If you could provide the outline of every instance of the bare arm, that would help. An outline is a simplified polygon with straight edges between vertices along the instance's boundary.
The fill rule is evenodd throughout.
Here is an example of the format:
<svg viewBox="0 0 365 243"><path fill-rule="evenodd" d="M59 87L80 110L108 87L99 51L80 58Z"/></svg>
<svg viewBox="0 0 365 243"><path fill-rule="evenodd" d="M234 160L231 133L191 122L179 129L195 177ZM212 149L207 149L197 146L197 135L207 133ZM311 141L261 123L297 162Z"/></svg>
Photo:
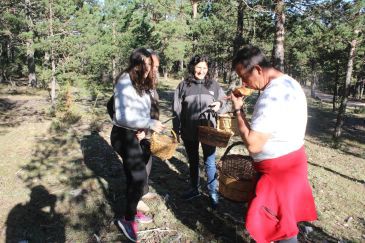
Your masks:
<svg viewBox="0 0 365 243"><path fill-rule="evenodd" d="M266 142L267 142L271 135L267 133L258 132L253 130L251 130L250 126L246 118L244 113L241 109L243 102L241 98L237 98L232 93L231 97L237 116L238 127L240 134L241 137L247 148L250 153L257 153L261 152Z"/></svg>

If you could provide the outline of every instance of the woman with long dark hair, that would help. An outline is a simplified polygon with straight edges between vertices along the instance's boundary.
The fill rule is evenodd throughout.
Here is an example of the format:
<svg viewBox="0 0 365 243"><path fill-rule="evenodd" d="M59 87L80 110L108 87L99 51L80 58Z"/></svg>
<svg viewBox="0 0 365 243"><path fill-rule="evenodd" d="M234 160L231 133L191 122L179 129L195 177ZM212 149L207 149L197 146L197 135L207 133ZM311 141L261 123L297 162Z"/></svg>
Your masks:
<svg viewBox="0 0 365 243"><path fill-rule="evenodd" d="M126 203L125 214L123 218L117 220L117 224L129 240L137 241L137 232L138 230L137 223L146 223L153 222L151 218L136 210L137 204L143 194L143 189L147 179L146 166L148 160L140 145L139 140L136 136L139 130L148 129L158 132L160 132L165 128L160 121L151 118L150 112L151 110L151 101L149 92L154 86L153 76L149 75L153 64L151 53L144 48L140 48L133 51L129 59L129 66L117 77L114 90L114 108L113 127L111 133L111 143L116 152L122 157L124 170L126 177Z"/></svg>

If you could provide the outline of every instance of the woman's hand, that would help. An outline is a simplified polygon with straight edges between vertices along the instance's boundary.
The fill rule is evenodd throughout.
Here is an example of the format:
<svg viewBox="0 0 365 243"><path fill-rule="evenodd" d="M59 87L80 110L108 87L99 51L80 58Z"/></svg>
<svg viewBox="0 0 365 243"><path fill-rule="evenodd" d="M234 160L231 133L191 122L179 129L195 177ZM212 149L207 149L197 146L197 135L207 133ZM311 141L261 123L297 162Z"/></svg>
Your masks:
<svg viewBox="0 0 365 243"><path fill-rule="evenodd" d="M221 107L221 102L219 101L217 101L212 103L208 106L215 112L217 112Z"/></svg>
<svg viewBox="0 0 365 243"><path fill-rule="evenodd" d="M162 132L165 128L166 130L166 126L161 123L160 121L156 120L153 125L153 126L150 127L150 129L158 133Z"/></svg>
<svg viewBox="0 0 365 243"><path fill-rule="evenodd" d="M136 136L138 140L139 141L140 141L146 137L146 134L144 130L138 130L136 134Z"/></svg>

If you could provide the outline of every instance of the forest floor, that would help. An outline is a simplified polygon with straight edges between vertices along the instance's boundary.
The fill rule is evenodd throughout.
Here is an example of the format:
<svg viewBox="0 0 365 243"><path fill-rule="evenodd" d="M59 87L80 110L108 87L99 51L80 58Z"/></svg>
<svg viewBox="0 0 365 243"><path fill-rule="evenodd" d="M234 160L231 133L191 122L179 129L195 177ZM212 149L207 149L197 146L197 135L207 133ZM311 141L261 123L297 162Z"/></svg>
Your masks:
<svg viewBox="0 0 365 243"><path fill-rule="evenodd" d="M128 242L113 223L115 218L122 215L124 202L124 174L120 158L115 154L110 144L111 124L104 105L112 90L101 92L96 101L79 89L74 90L73 116L60 113L54 118L49 111L49 98L46 92L19 87L15 89L4 86L0 86L0 194L0 242L66 242ZM308 126L305 145L308 153L309 179L312 186L318 213L318 221L300 224L299 242L365 242L365 114L348 113L343 128L343 137L340 143L334 144L331 139L336 117L329 104L308 98L309 108ZM157 199L145 201L151 209L150 215L154 217L154 223L142 227L139 236L141 242L250 242L250 238L244 228L244 214L247 206L242 203L236 203L222 198L218 210L212 210L209 206L209 199L203 187L204 195L189 202L184 201L179 198L188 188L188 166L184 148L180 144L174 157L166 161L154 160L150 184L151 191L158 193ZM159 87L163 120L171 115L170 110L173 91L177 84L178 80L170 80ZM226 151L219 147L217 159ZM244 148L237 148L233 153L244 152ZM201 180L206 181L204 173Z"/></svg>
<svg viewBox="0 0 365 243"><path fill-rule="evenodd" d="M350 96L347 103L347 107L354 108L355 110L359 109L363 109L361 108L365 107L365 100L358 100ZM316 100L323 101L321 102L331 103L332 105L333 100L333 96L332 94L328 94L318 91L316 91L315 94ZM307 96L309 96L311 91L310 88L311 87L308 87L304 89Z"/></svg>

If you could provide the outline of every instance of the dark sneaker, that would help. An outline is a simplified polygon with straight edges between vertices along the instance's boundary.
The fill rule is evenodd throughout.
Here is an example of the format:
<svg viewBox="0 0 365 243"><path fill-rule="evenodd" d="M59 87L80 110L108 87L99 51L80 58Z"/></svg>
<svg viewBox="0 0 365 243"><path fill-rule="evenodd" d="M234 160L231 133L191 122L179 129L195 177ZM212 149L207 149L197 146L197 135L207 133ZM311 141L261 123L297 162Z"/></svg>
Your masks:
<svg viewBox="0 0 365 243"><path fill-rule="evenodd" d="M117 225L122 231L127 238L133 242L137 242L137 238L138 226L136 221L130 221L123 219L119 219L121 220L117 220Z"/></svg>
<svg viewBox="0 0 365 243"><path fill-rule="evenodd" d="M137 214L135 216L135 221L137 221L138 223L145 224L150 223L154 220L150 217L145 215L141 212L137 212Z"/></svg>
<svg viewBox="0 0 365 243"><path fill-rule="evenodd" d="M215 209L218 207L219 201L219 195L217 193L213 193L211 194L210 195L210 199L212 208Z"/></svg>
<svg viewBox="0 0 365 243"><path fill-rule="evenodd" d="M187 192L182 195L182 199L187 200L187 201L197 197L201 195L198 189L193 189Z"/></svg>

